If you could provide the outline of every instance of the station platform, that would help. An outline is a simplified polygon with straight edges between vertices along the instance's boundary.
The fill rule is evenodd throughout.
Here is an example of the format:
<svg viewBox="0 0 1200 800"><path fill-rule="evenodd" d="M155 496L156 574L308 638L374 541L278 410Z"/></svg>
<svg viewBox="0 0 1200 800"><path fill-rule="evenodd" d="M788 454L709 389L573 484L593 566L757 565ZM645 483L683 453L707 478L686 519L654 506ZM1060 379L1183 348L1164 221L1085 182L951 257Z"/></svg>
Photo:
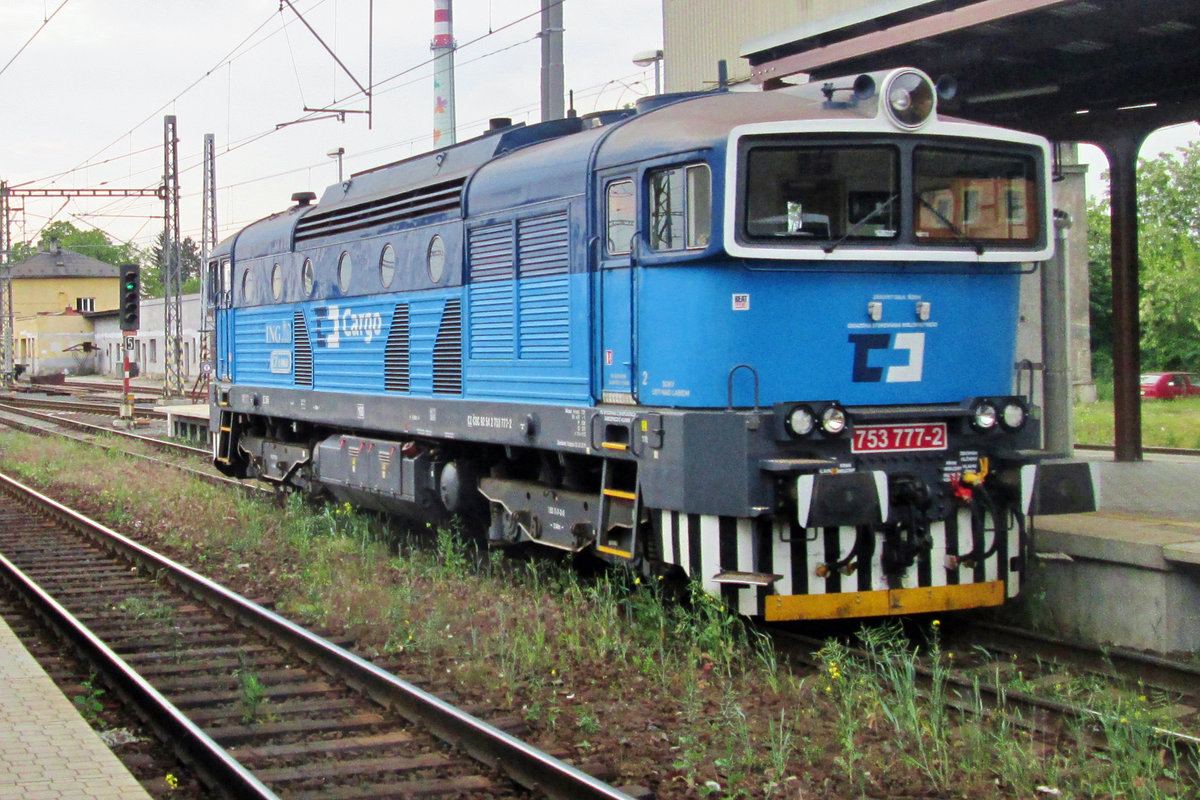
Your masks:
<svg viewBox="0 0 1200 800"><path fill-rule="evenodd" d="M171 437L196 443L200 446L208 446L209 410L209 404L186 404L184 405L165 405L160 408L167 414L167 432Z"/></svg>
<svg viewBox="0 0 1200 800"><path fill-rule="evenodd" d="M150 796L94 731L21 643L6 623L0 618L0 711L0 797L27 800L149 800Z"/></svg>
<svg viewBox="0 0 1200 800"><path fill-rule="evenodd" d="M1078 451L1074 457L1096 463L1101 477L1101 509L1090 514L1037 517L1033 524L1034 560L1026 580L1019 609L1023 623L1049 629L1089 641L1161 652L1200 652L1200 460L1194 457L1149 455L1141 462L1112 462L1110 456Z"/></svg>

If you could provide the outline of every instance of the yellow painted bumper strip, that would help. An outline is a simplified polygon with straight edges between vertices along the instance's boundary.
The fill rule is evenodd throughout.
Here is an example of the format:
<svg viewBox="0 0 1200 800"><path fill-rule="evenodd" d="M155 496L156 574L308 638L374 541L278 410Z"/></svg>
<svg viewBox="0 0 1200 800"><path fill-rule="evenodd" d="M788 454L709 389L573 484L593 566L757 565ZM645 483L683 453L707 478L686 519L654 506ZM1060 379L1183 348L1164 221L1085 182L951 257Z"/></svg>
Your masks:
<svg viewBox="0 0 1200 800"><path fill-rule="evenodd" d="M1004 582L992 581L951 586L906 588L900 589L806 595L771 595L766 598L764 618L769 621L820 619L832 619L940 612L1001 605L1006 601Z"/></svg>

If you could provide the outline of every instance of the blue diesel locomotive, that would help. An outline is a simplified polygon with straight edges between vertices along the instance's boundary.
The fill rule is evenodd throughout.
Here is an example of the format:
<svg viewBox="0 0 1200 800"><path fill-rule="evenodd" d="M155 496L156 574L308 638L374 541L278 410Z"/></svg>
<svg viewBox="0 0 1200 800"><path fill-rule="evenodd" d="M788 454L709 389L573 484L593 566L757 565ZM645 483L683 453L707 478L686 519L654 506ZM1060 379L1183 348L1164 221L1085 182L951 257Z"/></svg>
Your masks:
<svg viewBox="0 0 1200 800"><path fill-rule="evenodd" d="M1046 461L1029 397L1017 395L1016 345L1020 275L1053 254L1049 144L1038 136L937 117L935 85L919 70L898 70L762 93L718 92L645 98L634 108L524 126L501 125L474 140L364 172L260 221L222 243L211 256L216 366L211 415L214 462L226 473L325 494L355 505L442 522L456 516L476 520L491 544L531 543L600 557L649 575L689 577L745 614L776 620L881 615L998 605L1017 592L1027 556L1029 514L1090 510L1094 492L1086 465Z"/></svg>

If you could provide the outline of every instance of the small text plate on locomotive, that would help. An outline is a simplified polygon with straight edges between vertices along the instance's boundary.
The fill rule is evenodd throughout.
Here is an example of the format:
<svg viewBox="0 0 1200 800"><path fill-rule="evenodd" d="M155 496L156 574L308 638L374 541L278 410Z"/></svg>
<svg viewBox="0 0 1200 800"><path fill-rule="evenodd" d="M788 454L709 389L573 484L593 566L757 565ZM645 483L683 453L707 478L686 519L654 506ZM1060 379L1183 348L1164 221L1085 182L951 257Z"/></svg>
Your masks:
<svg viewBox="0 0 1200 800"><path fill-rule="evenodd" d="M947 446L947 427L945 423L928 423L924 424L895 424L857 427L853 429L852 453L876 453L922 451L938 451L945 450Z"/></svg>

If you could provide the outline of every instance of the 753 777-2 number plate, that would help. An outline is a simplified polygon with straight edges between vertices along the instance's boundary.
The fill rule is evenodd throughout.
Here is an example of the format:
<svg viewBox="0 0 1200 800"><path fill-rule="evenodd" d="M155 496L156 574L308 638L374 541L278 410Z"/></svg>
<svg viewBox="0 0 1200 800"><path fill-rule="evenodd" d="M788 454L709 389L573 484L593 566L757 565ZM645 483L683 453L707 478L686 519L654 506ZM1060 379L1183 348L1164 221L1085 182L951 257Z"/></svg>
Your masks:
<svg viewBox="0 0 1200 800"><path fill-rule="evenodd" d="M852 453L882 453L895 452L938 451L945 450L947 446L947 427L945 423L929 423L925 424L895 424L857 427L852 430Z"/></svg>

